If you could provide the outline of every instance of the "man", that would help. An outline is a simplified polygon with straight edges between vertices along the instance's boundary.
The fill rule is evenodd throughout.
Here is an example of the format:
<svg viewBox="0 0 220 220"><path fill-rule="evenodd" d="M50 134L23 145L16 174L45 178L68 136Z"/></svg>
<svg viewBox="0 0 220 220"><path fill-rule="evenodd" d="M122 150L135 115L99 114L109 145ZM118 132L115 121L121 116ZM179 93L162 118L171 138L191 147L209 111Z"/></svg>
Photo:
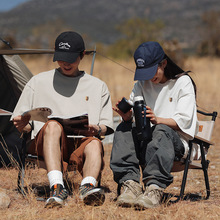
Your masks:
<svg viewBox="0 0 220 220"><path fill-rule="evenodd" d="M145 139L143 133L136 129L136 124L132 123L133 116L131 109L125 113L120 110L118 103L114 109L123 118L123 122L116 128L114 139L110 163L114 175L114 179L122 189L121 193L117 199L118 205L125 206L134 206L142 209L149 208L153 208L160 205L164 189L173 182L173 177L170 173L173 165L174 158L180 158L187 154L189 148L188 141L194 137L197 129L197 118L195 92L194 83L188 74L175 64L164 52L159 43L155 42L145 42L138 47L134 54L134 58L136 65L135 78L136 82L130 96L130 102L134 103L141 98L144 100L146 110L146 116L150 121L152 125L152 139ZM144 186L144 191L140 183L140 174L139 165L142 165L142 178Z"/></svg>
<svg viewBox="0 0 220 220"><path fill-rule="evenodd" d="M100 80L84 72L79 70L79 65L85 54L85 48L83 39L77 32L68 31L60 34L55 41L55 51L53 61L57 61L59 68L46 72L41 73L35 76L29 81L25 87L14 111L13 118L14 124L21 133L23 130L30 131L30 117L26 116L22 116L22 113L28 110L39 107L47 107L53 110L53 115L65 116L78 115L87 112L89 119L89 123L87 127L80 131L80 135L84 135L84 137L72 139L68 138L62 125L55 120L50 120L45 123L34 121L34 128L32 132L32 139L36 139L29 148L28 151L43 157L46 165L51 191L51 196L46 202L46 207L62 206L68 194L64 186L63 177L63 172L65 172L68 164L77 164L78 169L83 177L79 191L79 196L86 204L101 205L104 201L105 197L102 189L96 187L97 182L103 167L103 147L99 137L113 133L112 110L110 95L106 84Z"/></svg>

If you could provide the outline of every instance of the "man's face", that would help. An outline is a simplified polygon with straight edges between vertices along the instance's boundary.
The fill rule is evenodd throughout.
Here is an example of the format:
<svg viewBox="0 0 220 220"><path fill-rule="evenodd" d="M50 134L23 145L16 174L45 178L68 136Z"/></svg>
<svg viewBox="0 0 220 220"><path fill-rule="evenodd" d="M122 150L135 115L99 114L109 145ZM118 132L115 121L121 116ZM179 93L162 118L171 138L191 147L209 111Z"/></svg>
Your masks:
<svg viewBox="0 0 220 220"><path fill-rule="evenodd" d="M67 76L77 76L79 71L78 67L80 62L80 55L74 63L70 63L63 61L57 61L57 62L60 67L62 74L66 75Z"/></svg>

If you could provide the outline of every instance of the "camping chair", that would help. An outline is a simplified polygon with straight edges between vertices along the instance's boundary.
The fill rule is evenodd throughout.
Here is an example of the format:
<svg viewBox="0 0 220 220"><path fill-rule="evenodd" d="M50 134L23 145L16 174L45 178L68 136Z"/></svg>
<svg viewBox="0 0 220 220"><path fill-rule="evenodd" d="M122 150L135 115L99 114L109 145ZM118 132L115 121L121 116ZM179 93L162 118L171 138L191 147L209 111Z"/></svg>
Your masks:
<svg viewBox="0 0 220 220"><path fill-rule="evenodd" d="M206 117L210 118L211 116L211 120L209 120L199 121L199 130L197 134L194 138L194 139L189 142L189 150L186 159L182 159L179 161L174 161L174 164L171 172L177 172L182 171L184 170L181 187L180 194L176 200L174 201L169 201L172 202L176 202L183 199L186 183L188 171L190 169L198 169L203 170L206 189L206 195L205 199L208 199L210 195L210 188L208 174L208 166L210 161L206 159L206 155L211 144L212 145L214 144L210 141L215 121L217 116L217 112L208 113L198 110L197 109L197 113ZM197 161L193 158L196 147L200 149L199 154L197 154Z"/></svg>

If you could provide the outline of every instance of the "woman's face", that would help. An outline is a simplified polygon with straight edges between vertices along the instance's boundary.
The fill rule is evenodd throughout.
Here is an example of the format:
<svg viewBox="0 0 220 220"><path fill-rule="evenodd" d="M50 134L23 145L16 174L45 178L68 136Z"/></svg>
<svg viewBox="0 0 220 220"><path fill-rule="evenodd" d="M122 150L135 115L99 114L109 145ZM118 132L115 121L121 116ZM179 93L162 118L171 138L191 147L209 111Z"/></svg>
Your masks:
<svg viewBox="0 0 220 220"><path fill-rule="evenodd" d="M165 68L167 64L167 60L165 60L160 64L159 63L158 67L157 71L155 75L151 80L152 83L156 84L160 83L164 83L168 80L167 79L164 74L164 68Z"/></svg>

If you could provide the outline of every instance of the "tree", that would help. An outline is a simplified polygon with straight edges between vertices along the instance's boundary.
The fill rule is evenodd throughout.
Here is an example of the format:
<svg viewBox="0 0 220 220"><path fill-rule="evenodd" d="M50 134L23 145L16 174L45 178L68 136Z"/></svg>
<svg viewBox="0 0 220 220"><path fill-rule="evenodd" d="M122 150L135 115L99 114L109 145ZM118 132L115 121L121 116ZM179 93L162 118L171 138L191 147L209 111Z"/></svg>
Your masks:
<svg viewBox="0 0 220 220"><path fill-rule="evenodd" d="M205 55L220 56L220 11L211 11L204 13L202 16L202 20L203 24L202 29L202 35L204 39L203 39L198 48L198 53L201 55Z"/></svg>
<svg viewBox="0 0 220 220"><path fill-rule="evenodd" d="M147 19L136 18L132 18L124 22L116 27L117 30L122 33L122 38L115 42L113 45L109 46L108 52L108 56L109 55L116 58L123 58L132 57L135 50L140 44L146 41L157 41L160 39L161 35L161 31L164 27L163 21L157 20L155 22L151 22Z"/></svg>

